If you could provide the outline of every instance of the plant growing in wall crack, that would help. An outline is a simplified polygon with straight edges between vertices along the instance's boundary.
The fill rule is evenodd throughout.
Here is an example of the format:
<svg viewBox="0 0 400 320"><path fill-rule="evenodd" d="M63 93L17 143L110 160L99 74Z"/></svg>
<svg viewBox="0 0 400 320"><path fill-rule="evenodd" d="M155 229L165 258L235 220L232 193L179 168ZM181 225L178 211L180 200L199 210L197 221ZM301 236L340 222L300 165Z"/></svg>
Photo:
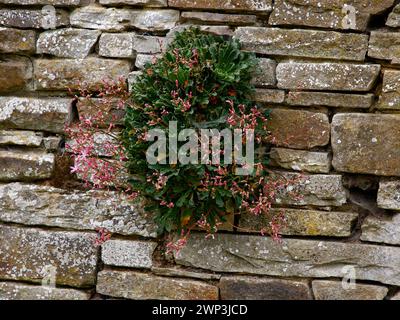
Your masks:
<svg viewBox="0 0 400 320"><path fill-rule="evenodd" d="M68 146L75 158L74 170L86 183L102 188L120 188L132 198L140 197L146 200L146 210L155 214L155 219L161 232L178 232L180 240L168 242L169 249L177 250L184 245L191 231L196 228L206 230L208 235L215 233L220 225L229 221L227 217L236 213L245 212L256 215L264 214L269 215L271 206L279 192L293 182L278 175L269 175L268 160L265 150L272 138L268 132L268 113L254 105L250 98L253 91L251 79L257 66L257 59L253 54L241 51L239 42L232 40L226 40L222 37L203 34L197 29L192 28L179 33L160 58L146 65L144 71L136 80L129 95L118 86L108 85L102 88L103 97L115 103L115 97L119 96L120 106L125 108L124 128L112 143L107 142L102 146L109 158L101 160L94 152L94 138L107 117L100 112L87 118L81 117L80 123L69 130L70 136L77 142ZM271 218L270 228L261 231L278 238L281 215ZM115 127L112 123L102 132L112 137ZM129 173L120 177L121 168ZM84 96L92 98L90 94L83 92Z"/></svg>

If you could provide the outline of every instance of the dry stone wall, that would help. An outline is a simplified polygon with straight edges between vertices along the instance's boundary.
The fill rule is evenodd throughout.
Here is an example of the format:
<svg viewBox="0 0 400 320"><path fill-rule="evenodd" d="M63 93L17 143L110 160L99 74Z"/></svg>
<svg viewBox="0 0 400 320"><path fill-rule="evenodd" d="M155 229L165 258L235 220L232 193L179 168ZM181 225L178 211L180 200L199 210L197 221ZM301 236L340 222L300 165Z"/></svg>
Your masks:
<svg viewBox="0 0 400 320"><path fill-rule="evenodd" d="M0 299L103 299L116 298L139 299L400 299L400 5L394 0L38 0L0 0ZM68 94L68 88L76 88L82 83L93 89L104 79L122 77L132 84L146 62L159 54L176 32L194 24L206 32L240 39L244 50L255 52L260 58L261 73L253 79L257 89L253 100L272 110L270 128L277 141L271 152L271 167L290 178L303 173L305 181L277 197L273 211L285 208L287 223L282 230L283 240L279 244L266 237L245 232L250 228L261 228L269 223L267 218L244 215L233 218L235 228L227 227L213 239L207 241L201 233L194 234L182 251L166 259L162 254L162 239L158 238L152 218L138 203L133 204L116 193L84 190L68 176L69 159L63 154L64 124L80 115L98 111L83 101L74 101ZM94 246L97 228L106 228L113 233L111 240L99 247ZM353 287L343 286L342 279L350 274L358 281ZM47 10L53 10L56 18L53 26L47 27ZM294 188L304 196L294 200L289 194ZM106 110L120 119L122 115L105 105Z"/></svg>

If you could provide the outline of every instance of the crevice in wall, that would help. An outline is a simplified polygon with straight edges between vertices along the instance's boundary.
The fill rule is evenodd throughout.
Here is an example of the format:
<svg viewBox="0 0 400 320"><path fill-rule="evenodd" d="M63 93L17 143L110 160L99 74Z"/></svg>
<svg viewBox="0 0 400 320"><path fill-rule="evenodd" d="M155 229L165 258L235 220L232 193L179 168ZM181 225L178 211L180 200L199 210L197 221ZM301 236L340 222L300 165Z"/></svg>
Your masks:
<svg viewBox="0 0 400 320"><path fill-rule="evenodd" d="M384 299L385 300L391 300L395 295L400 294L400 290L399 292L398 287L391 286L390 288L389 286L389 291L387 295Z"/></svg>

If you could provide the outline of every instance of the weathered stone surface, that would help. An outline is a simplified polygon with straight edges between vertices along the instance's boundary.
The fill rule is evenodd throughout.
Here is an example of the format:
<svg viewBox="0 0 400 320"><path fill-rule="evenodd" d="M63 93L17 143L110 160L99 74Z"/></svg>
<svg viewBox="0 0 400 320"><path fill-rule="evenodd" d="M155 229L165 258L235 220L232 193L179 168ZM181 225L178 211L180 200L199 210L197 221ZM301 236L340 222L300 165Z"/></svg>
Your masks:
<svg viewBox="0 0 400 320"><path fill-rule="evenodd" d="M0 150L0 181L26 181L50 178L54 169L54 156L52 153L48 153L41 151L4 150Z"/></svg>
<svg viewBox="0 0 400 320"><path fill-rule="evenodd" d="M400 71L396 70L385 70L383 80L382 92L379 98L379 102L377 106L378 109L385 109L400 110Z"/></svg>
<svg viewBox="0 0 400 320"><path fill-rule="evenodd" d="M103 33L100 38L99 43L99 55L107 57L128 58L134 58L135 54L133 43L133 33L117 33L119 34L111 33Z"/></svg>
<svg viewBox="0 0 400 320"><path fill-rule="evenodd" d="M332 124L332 133L333 167L338 171L354 173L361 173L388 176L400 176L400 141L398 138L400 135L400 115L359 114L354 113L350 114L337 114L333 117Z"/></svg>
<svg viewBox="0 0 400 320"><path fill-rule="evenodd" d="M286 222L281 227L280 234L285 235L316 236L349 237L351 233L353 224L355 223L358 217L358 213L344 212L331 212L311 210L286 209L280 209L276 208L271 210L270 215L260 215L256 216L251 214L242 214L240 217L239 227L245 229L239 231L257 232L264 228L268 229L272 218L282 212Z"/></svg>
<svg viewBox="0 0 400 320"><path fill-rule="evenodd" d="M99 227L107 229L111 232L126 235L138 235L148 237L156 237L156 227L152 219L152 215L144 212L141 204L130 202L122 196L112 192L106 192L96 191L67 193L63 190L51 187L16 183L0 184L0 197L2 201L0 205L0 221L29 225L41 225L80 230L94 230Z"/></svg>
<svg viewBox="0 0 400 320"><path fill-rule="evenodd" d="M287 277L291 276L302 277L344 277L343 266L353 266L356 270L358 280L365 280L377 281L387 284L400 285L400 276L398 272L400 265L400 248L352 243L345 243L314 240L283 239L280 244L268 237L227 234L217 234L214 239L206 239L203 234L192 234L186 245L180 252L175 254L175 260L178 264L206 269L218 272L226 272L230 273L239 272L254 274Z"/></svg>
<svg viewBox="0 0 400 320"><path fill-rule="evenodd" d="M259 58L259 62L257 67L258 69L256 70L251 83L258 87L271 87L276 85L276 67L277 65L275 61L271 59L265 58Z"/></svg>
<svg viewBox="0 0 400 320"><path fill-rule="evenodd" d="M130 25L141 30L148 31L158 32L159 31L166 31L172 29L177 23L179 21L180 13L178 10L141 10L133 19Z"/></svg>
<svg viewBox="0 0 400 320"><path fill-rule="evenodd" d="M353 288L343 288L343 285L341 281L315 280L312 283L312 287L314 294L316 300L383 300L388 292L388 288L381 286L355 283Z"/></svg>
<svg viewBox="0 0 400 320"><path fill-rule="evenodd" d="M302 92L290 91L287 96L286 101L289 105L304 106L316 107L323 106L329 107L348 108L370 108L374 100L374 94L367 94L363 95L357 94L330 93L322 92Z"/></svg>
<svg viewBox="0 0 400 320"><path fill-rule="evenodd" d="M145 69L145 67L147 63L151 63L156 60L158 56L152 55L142 54L138 54L135 61L135 67L139 69Z"/></svg>
<svg viewBox="0 0 400 320"><path fill-rule="evenodd" d="M172 277L179 277L192 278L204 280L219 280L221 277L221 275L212 273L208 273L191 271L186 270L179 267L173 267L169 268L161 267L152 267L151 270L153 274Z"/></svg>
<svg viewBox="0 0 400 320"><path fill-rule="evenodd" d="M143 273L123 271L115 271L105 270L98 273L97 292L108 296L119 297L142 300L150 299L159 300L214 300L218 299L218 288L203 282L183 279L174 279L165 277L161 277Z"/></svg>
<svg viewBox="0 0 400 320"><path fill-rule="evenodd" d="M136 81L138 77L142 74L142 71L134 71L130 73L129 72L128 79L128 89L131 93L132 90L132 87Z"/></svg>
<svg viewBox="0 0 400 320"><path fill-rule="evenodd" d="M43 278L47 279L51 273L51 269L56 268L56 280L56 284L80 287L94 286L96 274L97 253L98 249L94 245L94 234L62 231L46 231L38 229L28 228L20 228L2 225L0 228L0 253L2 257L2 262L0 265L0 279L21 280L36 282L41 282Z"/></svg>
<svg viewBox="0 0 400 320"><path fill-rule="evenodd" d="M253 15L248 15L224 14L208 12L183 12L181 16L184 21L194 22L199 23L222 24L235 25L252 25L256 24L257 20L257 16Z"/></svg>
<svg viewBox="0 0 400 320"><path fill-rule="evenodd" d="M312 90L328 90L332 91L336 90L347 91L367 91L371 90L380 72L380 65L372 64L356 64L334 63L310 63L288 62L278 64L276 72L277 72L278 87L283 89Z"/></svg>
<svg viewBox="0 0 400 320"><path fill-rule="evenodd" d="M339 175L325 175L321 174L315 175L307 175L298 173L284 172L280 172L277 174L271 176L274 177L281 178L282 174L284 178L294 182L289 185L286 189L279 192L275 200L276 204L289 205L304 205L327 206L340 206L346 203L346 193L342 183L342 177Z"/></svg>
<svg viewBox="0 0 400 320"><path fill-rule="evenodd" d="M70 22L72 26L76 27L92 29L97 29L107 31L120 31L124 30L129 27L130 23L137 12L127 9L107 8L96 5L89 5L75 10L71 13L70 18Z"/></svg>
<svg viewBox="0 0 400 320"><path fill-rule="evenodd" d="M60 143L62 140L63 139L59 136L50 136L48 137L44 137L43 140L43 145L47 151L52 151L50 152L58 151L60 147Z"/></svg>
<svg viewBox="0 0 400 320"><path fill-rule="evenodd" d="M88 146L90 145L91 150L91 154L102 157L113 157L113 150L109 150L115 145L116 139L120 134L120 131L114 131L107 133L99 131L92 134L92 143L87 143L83 145ZM76 140L70 139L66 140L66 145L68 150L73 149L76 145Z"/></svg>
<svg viewBox="0 0 400 320"><path fill-rule="evenodd" d="M176 7L186 9L201 9L224 10L236 11L234 10L242 11L252 11L257 12L261 14L268 13L272 8L272 0L237 0L233 1L229 0L222 0L217 3L213 0L195 0L197 1L189 0L169 0L169 7Z"/></svg>
<svg viewBox="0 0 400 320"><path fill-rule="evenodd" d="M102 260L106 265L110 265L122 267L143 268L148 269L152 267L152 255L157 245L156 242L139 241L119 240L110 240L105 242L102 246Z"/></svg>
<svg viewBox="0 0 400 320"><path fill-rule="evenodd" d="M336 0L332 1L310 0L276 0L274 3L274 9L270 16L269 23L273 25L295 25L341 29L365 30L369 21L370 15L378 14L389 8L393 5L394 0ZM352 13L354 9L354 23L352 23ZM348 9L347 5L353 7L353 10Z"/></svg>
<svg viewBox="0 0 400 320"><path fill-rule="evenodd" d="M312 300L311 292L306 281L298 281L279 279L257 278L258 277L238 276L233 277L227 276L223 276L220 281L219 285L221 298L223 300Z"/></svg>
<svg viewBox="0 0 400 320"><path fill-rule="evenodd" d="M386 25L390 27L400 27L400 5L396 5L392 12L390 13L386 22Z"/></svg>
<svg viewBox="0 0 400 320"><path fill-rule="evenodd" d="M285 99L285 92L284 90L270 89L261 89L257 88L253 97L253 101L260 103L277 103L275 104L283 103Z"/></svg>
<svg viewBox="0 0 400 320"><path fill-rule="evenodd" d="M32 77L32 65L31 61L27 58L20 57L18 58L4 58L0 60L0 92L4 92L15 91L23 89L27 87Z"/></svg>
<svg viewBox="0 0 400 320"><path fill-rule="evenodd" d="M394 64L400 64L400 37L399 33L395 32L388 32L372 31L371 34L369 43L368 56L373 58L385 60L390 60Z"/></svg>
<svg viewBox="0 0 400 320"><path fill-rule="evenodd" d="M58 288L47 286L29 285L21 283L15 282L0 282L0 300L87 300L90 298L90 294L86 292L73 289Z"/></svg>
<svg viewBox="0 0 400 320"><path fill-rule="evenodd" d="M35 52L35 48L36 34L33 30L22 30L11 28L6 28L0 27L0 53L18 53L22 52L25 53L31 53Z"/></svg>
<svg viewBox="0 0 400 320"><path fill-rule="evenodd" d="M209 26L203 25L195 25L204 33L205 33L222 36L233 36L233 30L228 26L208 25ZM167 38L173 38L176 32L180 32L188 28L194 26L191 24L180 24L171 29L167 34Z"/></svg>
<svg viewBox="0 0 400 320"><path fill-rule="evenodd" d="M308 57L315 58L354 60L363 61L365 57L368 47L368 36L360 34L342 33L330 31L305 30L297 29L287 29L256 27L238 27L235 32L235 36L241 43L244 50L263 54L283 56Z"/></svg>
<svg viewBox="0 0 400 320"><path fill-rule="evenodd" d="M147 36L138 34L134 34L132 39L133 49L135 51L138 53L150 54L154 54L161 53L168 45L171 41L171 38L152 36Z"/></svg>
<svg viewBox="0 0 400 320"><path fill-rule="evenodd" d="M330 131L330 126L328 116L323 113L300 110L279 109L272 109L270 115L270 120L268 125L268 129L271 133L274 139L274 145L298 149L310 149L317 146L324 146L329 143Z"/></svg>
<svg viewBox="0 0 400 320"><path fill-rule="evenodd" d="M92 57L83 60L65 59L37 59L34 63L34 73L36 90L63 90L79 88L80 85L85 85L85 89L93 89L98 85L102 84L105 79L116 79L127 76L131 69L131 63L125 60L109 59L101 59Z"/></svg>
<svg viewBox="0 0 400 320"><path fill-rule="evenodd" d="M36 147L40 146L43 140L43 134L31 131L26 131L20 130L22 131L12 130L0 130L0 145L20 145L25 146Z"/></svg>
<svg viewBox="0 0 400 320"><path fill-rule="evenodd" d="M107 168L106 171L111 166L115 167L116 172L114 177L111 181L103 182L99 178L99 169L88 168L87 172L80 171L76 173L76 177L84 183L88 183L90 185L94 188L99 185L102 185L107 188L117 188L121 186L125 185L128 180L132 179L132 175L128 173L128 168L120 167L120 163L116 160L110 159L105 159L101 157L94 157L93 160L94 166L97 168ZM76 167L80 164L75 160L74 163ZM94 154L100 151L99 150L94 150Z"/></svg>
<svg viewBox="0 0 400 320"><path fill-rule="evenodd" d="M377 202L379 207L384 209L395 210L400 211L400 180L391 180L393 179L383 180L383 178L380 182L378 194L377 198Z"/></svg>
<svg viewBox="0 0 400 320"><path fill-rule="evenodd" d="M134 57L136 53L154 54L159 53L164 49L171 38L139 35L134 33L103 33L99 42L99 55L107 57L128 58Z"/></svg>
<svg viewBox="0 0 400 320"><path fill-rule="evenodd" d="M325 152L311 152L307 151L290 149L278 148L272 148L270 154L271 164L277 166L281 167L285 169L289 169L297 171L303 171L315 173L329 173L331 165L330 162L331 160L329 154Z"/></svg>
<svg viewBox="0 0 400 320"><path fill-rule="evenodd" d="M40 10L16 9L0 9L0 24L7 27L26 28L46 29L46 25L42 23L47 20L47 15ZM55 25L56 27L68 25L69 23L69 15L67 11L63 10L56 10L56 18Z"/></svg>
<svg viewBox="0 0 400 320"><path fill-rule="evenodd" d="M50 54L58 57L82 59L88 56L88 55L94 46L101 32L96 30L90 30L69 28L48 31L40 34L37 44L37 53L42 54Z"/></svg>
<svg viewBox="0 0 400 320"><path fill-rule="evenodd" d="M85 0L0 0L1 5L2 4L6 4L27 5L40 5L69 6L74 6L79 5L85 2Z"/></svg>
<svg viewBox="0 0 400 320"><path fill-rule="evenodd" d="M99 0L99 3L104 5L121 4L150 7L167 7L167 0Z"/></svg>
<svg viewBox="0 0 400 320"><path fill-rule="evenodd" d="M362 226L362 231L361 240L365 241L381 243L389 244L398 245L400 244L400 213L391 216L375 217L371 216L367 217Z"/></svg>
<svg viewBox="0 0 400 320"><path fill-rule="evenodd" d="M87 118L96 115L100 110L104 115L104 119L101 123L97 122L93 122L101 128L104 127L108 127L110 123L117 124L122 124L122 121L125 114L125 110L119 106L119 100L117 99L114 100L97 98L92 98L88 99L84 98L80 98L77 104L77 109L80 117Z"/></svg>
<svg viewBox="0 0 400 320"><path fill-rule="evenodd" d="M68 118L68 113L72 103L72 99L66 98L39 98L5 97L0 97L0 128L24 129L48 131L49 132L62 132L65 124Z"/></svg>

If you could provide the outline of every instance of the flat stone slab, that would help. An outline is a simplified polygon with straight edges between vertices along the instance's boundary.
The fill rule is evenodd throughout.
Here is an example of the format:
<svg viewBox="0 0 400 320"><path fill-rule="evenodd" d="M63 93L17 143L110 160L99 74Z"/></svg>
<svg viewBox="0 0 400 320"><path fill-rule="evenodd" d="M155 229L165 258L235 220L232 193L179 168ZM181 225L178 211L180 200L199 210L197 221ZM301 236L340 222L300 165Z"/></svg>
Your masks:
<svg viewBox="0 0 400 320"><path fill-rule="evenodd" d="M312 210L305 210L282 208L273 208L268 215L263 214L259 215L245 214L240 214L239 227L239 232L256 232L264 228L268 230L273 217L282 213L285 220L280 228L279 233L283 235L316 236L346 237L350 236L353 228L358 218L358 214L350 212L331 212Z"/></svg>
<svg viewBox="0 0 400 320"><path fill-rule="evenodd" d="M24 29L47 29L53 26L44 24L44 21L47 21L47 14L45 11L33 9L10 9L0 9L0 25L7 27L12 27ZM56 12L55 27L65 26L69 24L69 13L65 10L58 10L57 8Z"/></svg>
<svg viewBox="0 0 400 320"><path fill-rule="evenodd" d="M313 280L312 283L312 287L314 294L316 300L383 300L386 296L389 291L387 287L375 285L355 283L353 288L351 284L346 283L347 287L344 288L341 281L317 280Z"/></svg>
<svg viewBox="0 0 400 320"><path fill-rule="evenodd" d="M34 147L39 147L44 139L42 134L33 131L15 130L0 130L0 145L16 145Z"/></svg>
<svg viewBox="0 0 400 320"><path fill-rule="evenodd" d="M393 27L400 27L400 5L396 5L392 12L389 15L386 22L386 26Z"/></svg>
<svg viewBox="0 0 400 320"><path fill-rule="evenodd" d="M330 156L327 152L315 152L300 150L280 148L272 148L270 152L270 157L271 165L280 167L286 169L298 171L302 171L314 173L329 173L331 165L331 161Z"/></svg>
<svg viewBox="0 0 400 320"><path fill-rule="evenodd" d="M276 84L276 68L277 64L275 60L267 58L258 58L258 62L257 69L252 79L252 84L256 86L257 87L274 87Z"/></svg>
<svg viewBox="0 0 400 320"><path fill-rule="evenodd" d="M0 254L2 258L2 262L0 265L0 279L29 281L32 282L42 282L42 278L52 280L52 272L55 271L55 284L66 285L76 287L86 287L94 285L96 279L97 249L94 243L95 235L90 233L83 233L64 231L51 231L29 228L23 228L1 225L0 228Z"/></svg>
<svg viewBox="0 0 400 320"><path fill-rule="evenodd" d="M155 7L167 7L167 0L99 0L99 3L104 5L119 4L123 4L136 6Z"/></svg>
<svg viewBox="0 0 400 320"><path fill-rule="evenodd" d="M394 245L400 245L400 213L390 216L386 216L377 218L371 216L367 217L362 226L361 240L369 242L382 243Z"/></svg>
<svg viewBox="0 0 400 320"><path fill-rule="evenodd" d="M305 205L322 206L341 206L346 203L346 191L343 186L342 181L342 176L337 174L333 175L315 174L314 175L289 172L278 172L270 174L272 178L287 179L290 181L296 181L287 186L287 188L283 190L279 190L276 195L275 204L301 206Z"/></svg>
<svg viewBox="0 0 400 320"><path fill-rule="evenodd" d="M285 98L285 92L284 90L272 89L256 88L254 95L252 97L252 101L257 102L255 103L270 104L268 103L280 104L284 102Z"/></svg>
<svg viewBox="0 0 400 320"><path fill-rule="evenodd" d="M139 241L119 240L110 240L105 242L102 246L102 260L106 265L110 265L122 267L140 268L144 268L149 269L152 267L152 256L157 245L156 242Z"/></svg>
<svg viewBox="0 0 400 320"><path fill-rule="evenodd" d="M0 0L0 3L5 4L27 5L45 5L64 6L75 6L79 5L84 2L86 1L84 0Z"/></svg>
<svg viewBox="0 0 400 320"><path fill-rule="evenodd" d="M80 230L94 230L98 228L106 228L112 233L127 235L138 235L146 237L156 237L157 233L151 214L143 212L139 203L131 203L122 197L112 192L93 191L68 193L64 190L45 186L16 183L0 184L0 217L0 221L30 225L41 225Z"/></svg>
<svg viewBox="0 0 400 320"><path fill-rule="evenodd" d="M87 57L93 48L101 32L97 30L90 30L71 28L69 28L47 31L40 34L37 43L37 54L49 54L58 57L67 58L82 59Z"/></svg>
<svg viewBox="0 0 400 320"><path fill-rule="evenodd" d="M103 33L100 38L99 45L99 55L107 57L126 58L133 58L138 53L142 53L151 54L160 53L166 46L168 42L167 38L158 37L154 36L144 36L126 32L127 33Z"/></svg>
<svg viewBox="0 0 400 320"><path fill-rule="evenodd" d="M369 43L368 56L373 58L391 61L392 64L400 64L400 35L396 32L392 32L372 31L370 37Z"/></svg>
<svg viewBox="0 0 400 320"><path fill-rule="evenodd" d="M28 285L26 284L15 282L0 282L0 300L89 300L90 294L86 292L73 289L58 288L49 286Z"/></svg>
<svg viewBox="0 0 400 320"><path fill-rule="evenodd" d="M379 207L385 209L400 211L400 180L392 179L381 179L378 192L377 201Z"/></svg>
<svg viewBox="0 0 400 320"><path fill-rule="evenodd" d="M348 60L364 61L368 46L368 36L360 34L342 33L330 31L291 29L268 28L262 27L240 27L235 30L234 37L240 41L244 50L261 54L284 56L314 58Z"/></svg>
<svg viewBox="0 0 400 320"><path fill-rule="evenodd" d="M69 115L69 111L72 105L72 99L68 98L40 98L18 97L0 97L0 129L25 129L60 133L64 131L64 126L67 122Z"/></svg>
<svg viewBox="0 0 400 320"><path fill-rule="evenodd" d="M40 150L0 150L0 182L19 181L29 181L43 179L47 179L51 177L55 167L55 160L54 154L45 152Z"/></svg>
<svg viewBox="0 0 400 320"><path fill-rule="evenodd" d="M180 13L178 10L163 9L159 10L141 10L135 15L130 24L132 26L136 28L144 31L155 32L162 32L167 31L171 29L176 26L179 21L180 17Z"/></svg>
<svg viewBox="0 0 400 320"><path fill-rule="evenodd" d="M396 70L388 70L390 69L384 71L383 81L382 92L379 98L379 103L378 101L377 109L388 110L400 110L400 71Z"/></svg>
<svg viewBox="0 0 400 320"><path fill-rule="evenodd" d="M239 11L243 11L256 12L262 14L266 14L272 10L272 0L235 0L234 2L229 0L222 0L217 3L213 0L195 0L197 1L189 0L169 0L168 3L169 7L174 7L184 9L203 9L222 10Z"/></svg>
<svg viewBox="0 0 400 320"><path fill-rule="evenodd" d="M26 89L30 87L30 82L32 78L32 64L29 58L24 57L12 58L4 57L0 62L0 92L8 92L21 90ZM3 112L0 108L1 112Z"/></svg>
<svg viewBox="0 0 400 320"><path fill-rule="evenodd" d="M292 280L261 278L245 276L223 276L219 282L220 294L222 300L312 300L311 292L306 281L296 281Z"/></svg>
<svg viewBox="0 0 400 320"><path fill-rule="evenodd" d="M175 27L180 17L180 13L178 10L166 9L156 9L148 10L137 8L136 10L132 9L118 8L108 8L93 4L92 4L75 10L71 13L70 20L72 26L87 29L96 29L111 32L122 31L132 27L145 31L154 32L165 32Z"/></svg>
<svg viewBox="0 0 400 320"><path fill-rule="evenodd" d="M118 104L120 100L117 98L113 99L105 98L106 99L98 98L80 98L77 102L76 106L80 117L86 118L95 116L100 111L104 116L103 121L94 121L95 125L101 128L108 128L111 122L115 125L123 125L123 119L125 115L125 110L119 107ZM134 71L135 74L139 71ZM129 74L128 76L128 82L129 80Z"/></svg>
<svg viewBox="0 0 400 320"><path fill-rule="evenodd" d="M233 30L229 27L231 26L223 25L194 25L190 23L184 23L186 24L181 24L177 25L173 28L166 34L167 38L172 38L175 36L176 32L181 32L186 29L194 26L199 28L201 32L215 35L224 36L233 36Z"/></svg>
<svg viewBox="0 0 400 320"><path fill-rule="evenodd" d="M330 135L330 125L328 116L324 113L320 112L315 112L303 110L298 110L278 108L274 108L270 110L270 117L266 127L270 132L273 139L273 144L277 146L286 147L296 149L310 149L314 147L327 145L329 143Z"/></svg>
<svg viewBox="0 0 400 320"><path fill-rule="evenodd" d="M295 25L346 30L357 30L364 31L367 27L371 15L379 14L389 8L394 4L394 0L342 0L332 1L310 0L275 0L274 5L274 9L269 18L269 24L276 25ZM352 6L353 10L349 9L345 6Z"/></svg>
<svg viewBox="0 0 400 320"><path fill-rule="evenodd" d="M177 264L205 269L218 272L237 273L244 273L285 277L310 277L319 278L336 277L341 278L347 275L343 268L350 266L355 268L357 279L375 281L399 286L400 282L400 276L398 271L400 267L400 247L388 247L373 245L312 240L284 239L279 243L268 237L227 234L217 234L214 239L206 239L204 234L191 234L187 244L180 252L175 254L175 260Z"/></svg>
<svg viewBox="0 0 400 320"><path fill-rule="evenodd" d="M135 67L139 69L140 70L144 70L146 65L149 63L151 63L156 59L160 56L158 56L145 54L138 54L136 57L135 63Z"/></svg>
<svg viewBox="0 0 400 320"><path fill-rule="evenodd" d="M23 30L11 28L6 28L0 27L0 53L34 53L36 48L36 35L35 31L29 30Z"/></svg>
<svg viewBox="0 0 400 320"><path fill-rule="evenodd" d="M277 65L277 73L278 87L283 89L302 90L354 91L367 91L371 90L376 81L379 74L381 66L376 64L357 64L335 63L326 62L320 63L292 62L283 62Z"/></svg>
<svg viewBox="0 0 400 320"><path fill-rule="evenodd" d="M374 101L374 94L347 94L339 93L317 92L312 92L290 91L286 98L286 103L296 106L319 107L323 106L325 107L348 108L361 108L366 109L371 107Z"/></svg>
<svg viewBox="0 0 400 320"><path fill-rule="evenodd" d="M218 300L218 287L200 281L184 279L163 277L142 273L130 271L117 271L105 270L98 273L98 281L96 291L101 294L115 297L119 297L138 300L145 300L149 299L156 300Z"/></svg>
<svg viewBox="0 0 400 320"><path fill-rule="evenodd" d="M35 86L37 90L58 90L77 89L81 85L88 89L93 89L102 84L104 80L111 79L115 80L121 77L127 77L131 69L131 62L125 60L109 59L102 59L94 57L90 57L82 60L68 59L36 59L34 63L34 70Z"/></svg>
<svg viewBox="0 0 400 320"><path fill-rule="evenodd" d="M133 18L137 11L127 9L113 8L108 8L93 4L75 9L70 16L70 24L74 27L89 29L94 29L101 30L109 32L121 31L126 30L129 26Z"/></svg>
<svg viewBox="0 0 400 320"><path fill-rule="evenodd" d="M257 15L233 14L225 14L209 12L186 11L181 14L182 20L192 22L204 24L204 23L217 24L242 25L253 25L257 23Z"/></svg>
<svg viewBox="0 0 400 320"><path fill-rule="evenodd" d="M221 276L220 274L211 273L207 273L194 271L190 271L186 269L181 268L178 266L174 266L176 267L152 267L151 270L153 274L172 277L191 278L205 280L218 280L222 277Z"/></svg>
<svg viewBox="0 0 400 320"><path fill-rule="evenodd" d="M333 166L337 171L353 173L360 173L387 176L400 176L400 141L398 138L400 135L400 115L369 114L351 113L335 114L332 121L332 131L331 136L333 155Z"/></svg>

